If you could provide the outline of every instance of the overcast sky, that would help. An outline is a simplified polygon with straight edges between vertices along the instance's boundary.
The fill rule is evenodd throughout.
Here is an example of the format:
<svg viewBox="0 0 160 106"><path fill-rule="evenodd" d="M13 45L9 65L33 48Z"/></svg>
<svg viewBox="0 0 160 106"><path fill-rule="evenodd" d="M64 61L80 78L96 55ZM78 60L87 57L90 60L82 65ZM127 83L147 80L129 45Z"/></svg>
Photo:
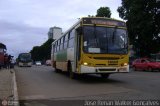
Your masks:
<svg viewBox="0 0 160 106"><path fill-rule="evenodd" d="M29 52L32 48L34 46L39 46L45 42L48 38L47 34L50 27L54 26L61 27L63 31L64 32L78 20L78 18L85 16L91 15L95 15L98 8L106 6L110 8L112 13L111 17L113 18L120 19L118 14L117 9L121 4L121 0L0 0L0 42L4 43L6 45L8 49L8 53L15 56L22 52Z"/></svg>

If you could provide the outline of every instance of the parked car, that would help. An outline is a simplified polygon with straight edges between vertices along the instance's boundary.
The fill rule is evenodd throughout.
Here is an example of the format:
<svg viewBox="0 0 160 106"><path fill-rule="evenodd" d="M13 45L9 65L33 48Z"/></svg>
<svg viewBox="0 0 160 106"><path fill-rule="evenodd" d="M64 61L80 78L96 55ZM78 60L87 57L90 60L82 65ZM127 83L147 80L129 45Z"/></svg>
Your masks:
<svg viewBox="0 0 160 106"><path fill-rule="evenodd" d="M35 65L39 66L42 65L41 62L42 61L37 61L36 60Z"/></svg>
<svg viewBox="0 0 160 106"><path fill-rule="evenodd" d="M139 58L141 59L136 59L135 62L134 60L132 64L133 70L137 71L135 70L149 70L147 71L159 70L160 72L160 62L156 62L156 61L146 58Z"/></svg>

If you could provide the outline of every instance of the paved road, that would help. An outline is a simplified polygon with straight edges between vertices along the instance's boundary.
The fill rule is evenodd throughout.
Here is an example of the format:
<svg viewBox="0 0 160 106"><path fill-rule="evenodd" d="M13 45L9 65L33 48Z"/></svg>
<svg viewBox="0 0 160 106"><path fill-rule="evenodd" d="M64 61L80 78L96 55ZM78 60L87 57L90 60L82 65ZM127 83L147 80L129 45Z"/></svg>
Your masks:
<svg viewBox="0 0 160 106"><path fill-rule="evenodd" d="M17 80L19 97L22 105L31 106L34 104L38 104L40 106L45 106L49 105L53 106L53 101L58 100L56 101L61 100L61 104L63 100L74 100L79 100L140 100L159 99L160 101L160 72L134 72L123 74L113 74L108 78L110 79L102 79L100 76L94 75L87 76L87 75L79 77L75 80L71 79L65 74L61 73L57 73L49 66L33 66L31 67L15 67ZM67 105L70 106L73 104L73 101L71 101L71 104ZM62 106L58 104L57 104L54 106ZM81 102L83 101L79 101L77 102Z"/></svg>

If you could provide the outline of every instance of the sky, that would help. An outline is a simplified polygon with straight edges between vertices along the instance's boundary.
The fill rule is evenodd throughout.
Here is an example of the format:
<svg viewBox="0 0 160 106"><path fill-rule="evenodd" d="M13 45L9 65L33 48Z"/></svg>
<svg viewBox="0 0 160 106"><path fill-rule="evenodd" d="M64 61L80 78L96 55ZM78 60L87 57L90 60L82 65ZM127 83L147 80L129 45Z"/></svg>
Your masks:
<svg viewBox="0 0 160 106"><path fill-rule="evenodd" d="M54 26L61 27L63 32L64 32L68 29L75 23L79 20L77 19L83 17L90 15L96 15L97 10L101 7L106 7L106 6L110 8L112 14L111 17L116 19L120 19L117 10L118 7L121 6L121 0L0 0L0 43L4 43L7 47L7 52L12 55L16 57L17 57L19 53L26 52L30 52L34 46L39 46L43 44L48 38L47 34L49 30L49 28Z"/></svg>

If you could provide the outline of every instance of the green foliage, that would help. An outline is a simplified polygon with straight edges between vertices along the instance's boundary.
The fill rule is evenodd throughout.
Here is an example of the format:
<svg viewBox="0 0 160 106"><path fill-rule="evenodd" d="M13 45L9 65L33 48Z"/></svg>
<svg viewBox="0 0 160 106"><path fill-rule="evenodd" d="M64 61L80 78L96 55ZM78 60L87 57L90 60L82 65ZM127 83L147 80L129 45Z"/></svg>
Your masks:
<svg viewBox="0 0 160 106"><path fill-rule="evenodd" d="M101 7L97 10L97 14L96 17L106 17L110 18L111 16L111 12L109 7Z"/></svg>
<svg viewBox="0 0 160 106"><path fill-rule="evenodd" d="M50 59L51 51L51 45L54 40L52 39L48 39L45 43L40 46L36 46L34 47L33 48L30 52L32 56L33 61L43 61L49 59Z"/></svg>
<svg viewBox="0 0 160 106"><path fill-rule="evenodd" d="M117 11L119 12L119 15L122 19L127 20L127 24L128 32L130 40L130 43L133 44L136 49L138 55L142 56L146 56L150 54L151 53L155 53L159 51L160 51L160 11L158 14L158 7L160 4L154 0L122 0L122 6L118 7Z"/></svg>

